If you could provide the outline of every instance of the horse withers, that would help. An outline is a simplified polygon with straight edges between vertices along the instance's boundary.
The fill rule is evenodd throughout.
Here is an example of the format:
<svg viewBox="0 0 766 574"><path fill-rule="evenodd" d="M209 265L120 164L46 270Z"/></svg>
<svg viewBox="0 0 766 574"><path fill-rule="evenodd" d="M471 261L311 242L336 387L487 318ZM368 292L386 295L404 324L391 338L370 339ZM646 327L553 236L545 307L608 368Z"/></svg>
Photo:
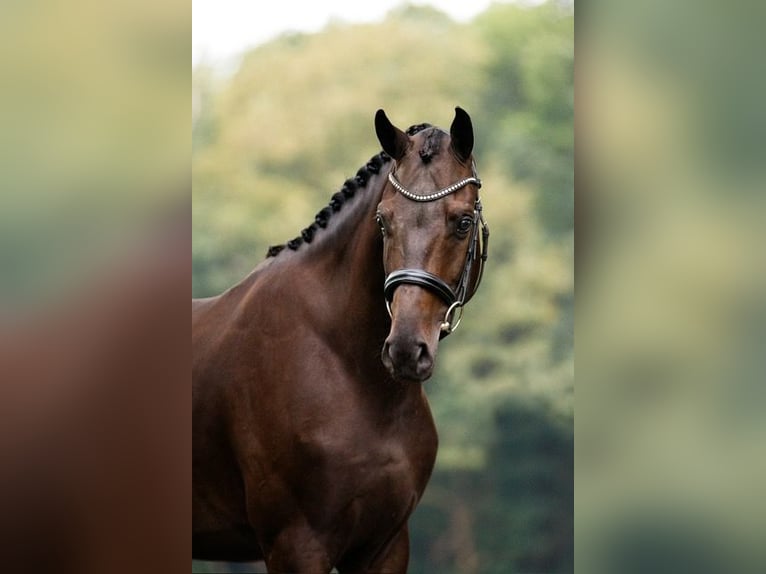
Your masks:
<svg viewBox="0 0 766 574"><path fill-rule="evenodd" d="M437 434L422 384L432 375L438 342L458 325L463 306L477 290L486 257L488 230L482 216L478 180L472 154L474 135L469 114L457 107L449 133L425 123L403 131L394 126L380 109L375 116L375 130L383 150L351 177L300 235L285 245L271 247L266 259L241 282L215 298L192 300L193 396L193 559L236 561L264 560L270 572L406 572L409 556L408 518L422 495L431 474L437 450Z"/></svg>

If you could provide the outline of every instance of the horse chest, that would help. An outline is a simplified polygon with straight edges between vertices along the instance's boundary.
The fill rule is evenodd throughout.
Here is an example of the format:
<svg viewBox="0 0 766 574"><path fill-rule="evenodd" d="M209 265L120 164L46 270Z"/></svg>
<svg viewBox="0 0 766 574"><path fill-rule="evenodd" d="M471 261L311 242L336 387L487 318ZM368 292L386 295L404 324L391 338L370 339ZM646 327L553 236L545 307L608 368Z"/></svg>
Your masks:
<svg viewBox="0 0 766 574"><path fill-rule="evenodd" d="M327 452L326 464L315 467L314 472L321 487L316 490L310 488L312 496L321 491L320 504L312 507L320 513L323 519L330 519L340 531L346 531L350 540L370 540L387 537L389 532L397 530L412 512L424 489L431 471L436 448L424 450L412 445L410 441L394 440L389 437L384 443L364 448L362 441L344 449L342 453L331 450Z"/></svg>
<svg viewBox="0 0 766 574"><path fill-rule="evenodd" d="M346 504L352 500L364 500L366 508L373 509L380 503L388 511L395 507L410 507L413 498L419 498L428 480L435 460L437 441L436 432L429 412L419 411L394 424L380 425L369 419L350 418L341 425L325 431L324 437L315 435L309 448L314 464L308 471L322 477L323 481L333 484L334 488L327 491L332 498L342 493L336 500L341 504Z"/></svg>

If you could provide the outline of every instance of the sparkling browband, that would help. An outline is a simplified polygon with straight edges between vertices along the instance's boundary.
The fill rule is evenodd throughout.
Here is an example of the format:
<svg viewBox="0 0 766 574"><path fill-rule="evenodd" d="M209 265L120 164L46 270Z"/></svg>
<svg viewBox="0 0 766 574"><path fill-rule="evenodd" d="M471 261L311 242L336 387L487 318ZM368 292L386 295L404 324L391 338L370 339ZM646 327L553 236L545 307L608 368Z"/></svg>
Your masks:
<svg viewBox="0 0 766 574"><path fill-rule="evenodd" d="M479 189L481 186L481 180L476 177L469 177L459 181L443 189L427 195L418 195L414 194L401 185L392 172L389 171L388 178L393 187L404 196L411 200L421 202L428 202L436 200L446 196L454 192L471 183L475 184Z"/></svg>

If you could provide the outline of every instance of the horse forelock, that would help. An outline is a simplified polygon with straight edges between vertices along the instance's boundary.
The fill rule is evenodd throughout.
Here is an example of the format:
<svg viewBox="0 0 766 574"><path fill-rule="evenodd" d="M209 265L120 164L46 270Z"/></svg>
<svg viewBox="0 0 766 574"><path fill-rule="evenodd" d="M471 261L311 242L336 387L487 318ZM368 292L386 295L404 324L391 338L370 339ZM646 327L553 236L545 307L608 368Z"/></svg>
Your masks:
<svg viewBox="0 0 766 574"><path fill-rule="evenodd" d="M426 123L422 123L420 124L416 124L409 127L406 131L406 135L412 136L428 128L433 128L432 124Z"/></svg>
<svg viewBox="0 0 766 574"><path fill-rule="evenodd" d="M428 164L434 156L438 155L442 148L444 137L448 134L437 128L432 128L426 133L425 133L418 153L423 163Z"/></svg>

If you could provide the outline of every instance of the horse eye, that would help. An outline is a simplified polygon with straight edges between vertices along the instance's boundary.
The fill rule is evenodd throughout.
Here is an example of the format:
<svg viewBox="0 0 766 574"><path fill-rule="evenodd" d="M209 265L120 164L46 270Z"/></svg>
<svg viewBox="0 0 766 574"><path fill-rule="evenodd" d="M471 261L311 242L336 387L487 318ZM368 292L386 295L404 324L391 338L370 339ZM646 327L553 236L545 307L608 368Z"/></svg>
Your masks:
<svg viewBox="0 0 766 574"><path fill-rule="evenodd" d="M459 221L457 229L458 233L464 234L468 232L471 228L473 224L473 219L467 216L465 216Z"/></svg>

